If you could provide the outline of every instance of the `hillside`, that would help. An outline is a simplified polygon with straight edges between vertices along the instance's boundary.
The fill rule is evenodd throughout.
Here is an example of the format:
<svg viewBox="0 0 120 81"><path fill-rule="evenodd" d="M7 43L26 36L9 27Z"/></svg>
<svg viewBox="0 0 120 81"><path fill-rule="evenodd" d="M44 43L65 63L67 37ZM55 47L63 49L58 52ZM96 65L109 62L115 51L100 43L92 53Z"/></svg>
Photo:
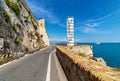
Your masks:
<svg viewBox="0 0 120 81"><path fill-rule="evenodd" d="M36 50L38 50L46 46L44 41L43 41L41 37L40 32L38 32L39 27L37 21L29 8L26 3L25 0L0 0L0 54L4 55L4 57L8 57L13 56L17 54L24 53L28 53L32 52ZM47 34L46 31L45 33ZM48 39L49 41L49 38Z"/></svg>

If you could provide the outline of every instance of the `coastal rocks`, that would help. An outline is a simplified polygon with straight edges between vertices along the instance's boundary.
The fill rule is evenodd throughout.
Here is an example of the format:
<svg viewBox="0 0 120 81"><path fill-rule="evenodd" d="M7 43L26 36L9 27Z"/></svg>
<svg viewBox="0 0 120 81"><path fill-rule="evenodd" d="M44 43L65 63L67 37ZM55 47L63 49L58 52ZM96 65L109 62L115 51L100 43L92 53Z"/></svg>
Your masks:
<svg viewBox="0 0 120 81"><path fill-rule="evenodd" d="M120 81L120 70L118 70L114 68L108 67L110 66L105 66L101 64L100 63L104 60L101 58L96 59L95 57L96 61L92 59L88 58L86 58L82 57L77 54L74 54L71 50L70 52L70 47L66 46L59 45L58 47L57 45L56 52L56 53L61 64L63 68L68 79L68 81Z"/></svg>
<svg viewBox="0 0 120 81"><path fill-rule="evenodd" d="M85 45L79 45L81 46L76 46L68 47L67 49L72 52L76 54L86 54L88 56L92 57L93 56L92 47L93 46Z"/></svg>
<svg viewBox="0 0 120 81"><path fill-rule="evenodd" d="M106 66L107 65L103 58L99 57L99 58L92 57L94 58L91 58L100 64Z"/></svg>

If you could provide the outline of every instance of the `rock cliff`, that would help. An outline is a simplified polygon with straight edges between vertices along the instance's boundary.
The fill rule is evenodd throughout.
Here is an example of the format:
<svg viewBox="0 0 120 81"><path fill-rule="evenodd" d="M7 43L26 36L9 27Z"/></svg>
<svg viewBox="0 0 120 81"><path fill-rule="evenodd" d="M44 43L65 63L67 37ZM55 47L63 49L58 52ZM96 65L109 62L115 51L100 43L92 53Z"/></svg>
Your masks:
<svg viewBox="0 0 120 81"><path fill-rule="evenodd" d="M40 32L40 34L41 38L46 46L49 46L49 40L48 36L46 32L45 24L45 20L43 19L37 21L38 23L38 32Z"/></svg>
<svg viewBox="0 0 120 81"><path fill-rule="evenodd" d="M61 45L57 46L56 51L56 53L61 64L63 68L68 79L68 81L120 81L120 70L118 69L107 66L103 61L102 63L102 58L87 58L86 55L82 54L83 55L79 54L75 54L77 53L74 51L78 51L78 50L71 51L68 46L64 46ZM86 48L86 44L85 46L83 45L81 46L74 47L71 49L76 48L80 48L81 50L85 50L84 51L80 51L80 52L85 53L85 51L89 53L87 54L91 53L88 51L89 50L89 49L88 46Z"/></svg>
<svg viewBox="0 0 120 81"><path fill-rule="evenodd" d="M81 45L77 46L78 45L74 46L71 46L73 47L69 46L68 45L67 49L77 54L81 54L79 55L83 54L81 55L91 56L92 58L93 55L92 46L86 45Z"/></svg>
<svg viewBox="0 0 120 81"><path fill-rule="evenodd" d="M37 50L45 46L46 46L46 44L44 44L44 42L41 37L40 32L37 30L39 30L39 26L34 16L29 8L26 3L25 0L0 0L0 53L4 54L8 54L8 56L14 52L20 52L27 53L31 52L35 50ZM47 38L49 41L48 37ZM50 44L47 44L47 46L48 45ZM46 33L45 31L44 33Z"/></svg>

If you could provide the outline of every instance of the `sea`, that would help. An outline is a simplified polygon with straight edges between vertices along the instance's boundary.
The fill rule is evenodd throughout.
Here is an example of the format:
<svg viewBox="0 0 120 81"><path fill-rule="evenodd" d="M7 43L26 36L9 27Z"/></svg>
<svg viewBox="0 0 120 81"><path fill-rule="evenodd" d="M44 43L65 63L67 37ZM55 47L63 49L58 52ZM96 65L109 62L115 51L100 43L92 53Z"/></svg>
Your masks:
<svg viewBox="0 0 120 81"><path fill-rule="evenodd" d="M120 68L120 43L99 43L101 44L93 43L76 43L79 45L92 45L93 49L93 56L96 57L101 57L106 61L107 65L115 68Z"/></svg>
<svg viewBox="0 0 120 81"><path fill-rule="evenodd" d="M74 44L81 45L91 45L93 49L93 56L96 57L102 57L108 66L114 67L115 68L119 68L120 70L120 43L98 43L100 44L96 43L76 43ZM66 42L63 42L59 43L56 44L62 44L66 45Z"/></svg>

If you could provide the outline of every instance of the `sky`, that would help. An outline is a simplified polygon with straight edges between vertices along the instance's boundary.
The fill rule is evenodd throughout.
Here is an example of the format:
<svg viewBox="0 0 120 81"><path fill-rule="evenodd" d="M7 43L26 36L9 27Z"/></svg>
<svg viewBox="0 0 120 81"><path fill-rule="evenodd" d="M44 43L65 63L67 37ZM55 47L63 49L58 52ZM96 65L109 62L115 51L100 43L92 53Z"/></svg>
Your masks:
<svg viewBox="0 0 120 81"><path fill-rule="evenodd" d="M70 17L74 17L74 30L75 28L74 34L75 38L75 42L120 42L120 4L120 0L26 0L27 3L29 7L32 11L37 20L40 19L45 19L47 33L48 33L51 42L62 42L67 41L66 22L66 18Z"/></svg>

